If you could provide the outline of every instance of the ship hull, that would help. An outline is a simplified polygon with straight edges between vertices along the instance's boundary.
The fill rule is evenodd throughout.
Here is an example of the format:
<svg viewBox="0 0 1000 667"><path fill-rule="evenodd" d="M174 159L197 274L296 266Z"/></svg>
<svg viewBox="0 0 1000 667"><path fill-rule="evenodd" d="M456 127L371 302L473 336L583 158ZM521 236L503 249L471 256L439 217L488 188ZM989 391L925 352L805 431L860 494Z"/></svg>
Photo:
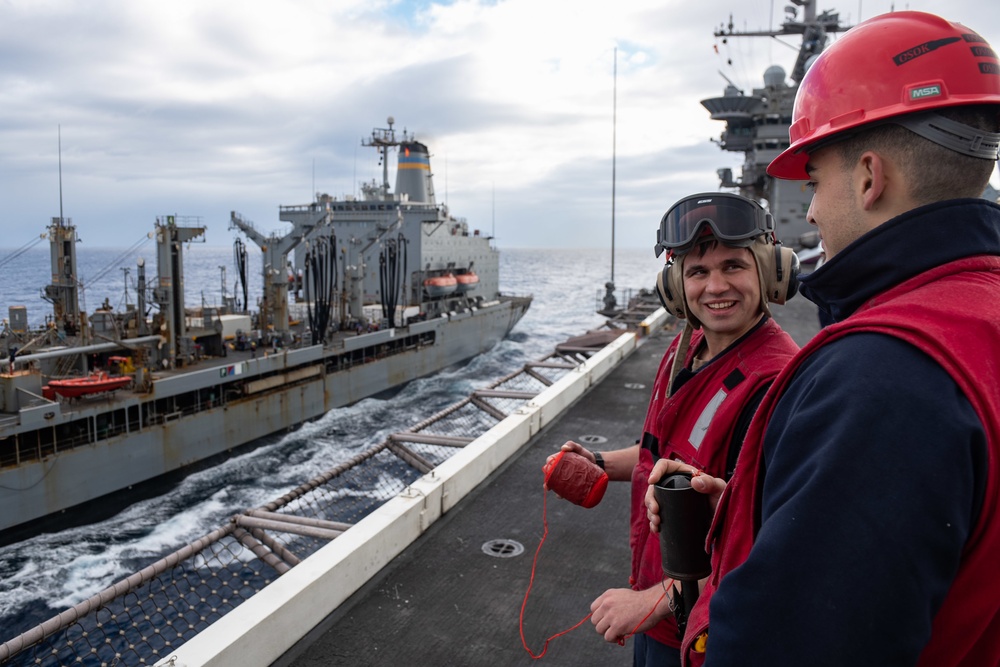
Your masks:
<svg viewBox="0 0 1000 667"><path fill-rule="evenodd" d="M148 397L114 399L58 416L76 423L112 423L110 437L94 437L69 449L55 441L55 454L0 468L0 542L6 534L23 532L26 523L44 519L104 496L177 471L274 433L286 430L328 412L435 372L485 352L506 336L527 310L531 298L513 298L406 327L348 339L342 349L327 349L317 346L246 359L236 363L159 379ZM32 432L25 430L20 434L25 441L31 441ZM164 406L179 407L175 412L165 412ZM124 416L116 422L112 414Z"/></svg>

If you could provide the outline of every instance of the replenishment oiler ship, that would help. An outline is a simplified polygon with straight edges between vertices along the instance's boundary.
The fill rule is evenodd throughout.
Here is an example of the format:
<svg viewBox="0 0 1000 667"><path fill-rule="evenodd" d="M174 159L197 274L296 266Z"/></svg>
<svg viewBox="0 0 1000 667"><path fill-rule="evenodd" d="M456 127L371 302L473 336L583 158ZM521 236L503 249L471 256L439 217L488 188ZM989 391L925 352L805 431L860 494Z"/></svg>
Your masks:
<svg viewBox="0 0 1000 667"><path fill-rule="evenodd" d="M259 310L250 313L245 279L242 301L235 297L220 308L187 309L184 299L183 253L186 242L202 237L206 228L174 215L156 220L157 275L147 280L141 259L137 268L137 305L123 313L101 308L88 315L79 307L75 226L61 215L48 227L52 281L43 291L53 311L42 329L28 327L25 307L12 307L0 338L0 543L9 543L66 517L71 509L108 503L109 495L184 468L480 354L507 335L530 307L531 297L500 294L498 252L490 240L435 201L428 147L403 130L398 137L390 116L387 128L376 128L363 144L379 151L384 179L364 185L360 197L318 194L310 204L280 207L279 219L293 226L285 235L265 235L235 211L229 224L259 246L263 255L263 290ZM395 191L389 187L388 163L391 151L398 152ZM246 247L237 239L237 258L245 275Z"/></svg>

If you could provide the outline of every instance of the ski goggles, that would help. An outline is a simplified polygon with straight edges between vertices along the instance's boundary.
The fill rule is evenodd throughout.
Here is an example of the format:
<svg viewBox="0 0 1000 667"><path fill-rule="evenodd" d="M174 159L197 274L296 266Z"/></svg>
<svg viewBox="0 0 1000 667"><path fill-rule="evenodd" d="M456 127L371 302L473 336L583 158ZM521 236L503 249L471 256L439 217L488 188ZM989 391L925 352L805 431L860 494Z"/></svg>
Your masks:
<svg viewBox="0 0 1000 667"><path fill-rule="evenodd" d="M657 236L655 251L657 258L666 250L678 255L688 252L701 236L710 233L724 245L743 247L749 246L756 237L774 231L773 219L762 206L747 198L727 193L705 193L688 196L675 203L662 217Z"/></svg>

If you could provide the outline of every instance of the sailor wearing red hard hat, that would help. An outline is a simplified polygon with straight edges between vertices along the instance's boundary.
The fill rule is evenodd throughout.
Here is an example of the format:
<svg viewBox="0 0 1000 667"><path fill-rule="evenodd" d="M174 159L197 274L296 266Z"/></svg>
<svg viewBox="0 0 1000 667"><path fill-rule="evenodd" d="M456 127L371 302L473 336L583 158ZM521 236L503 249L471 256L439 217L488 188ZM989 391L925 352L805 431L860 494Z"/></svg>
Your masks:
<svg viewBox="0 0 1000 667"><path fill-rule="evenodd" d="M767 169L774 177L809 181L814 193L808 217L820 229L828 261L801 282L800 291L836 319L801 350L776 379L747 434L735 476L722 494L712 534L713 572L690 619L682 651L688 665L1000 665L1000 592L995 585L1000 548L1000 205L980 198L996 164L1000 130L1000 63L995 52L973 29L926 13L899 12L876 17L854 27L816 59L797 92L789 146ZM703 475L694 487L717 493L723 482ZM652 482L681 465L661 461L651 476ZM656 526L654 499L647 494L651 522Z"/></svg>

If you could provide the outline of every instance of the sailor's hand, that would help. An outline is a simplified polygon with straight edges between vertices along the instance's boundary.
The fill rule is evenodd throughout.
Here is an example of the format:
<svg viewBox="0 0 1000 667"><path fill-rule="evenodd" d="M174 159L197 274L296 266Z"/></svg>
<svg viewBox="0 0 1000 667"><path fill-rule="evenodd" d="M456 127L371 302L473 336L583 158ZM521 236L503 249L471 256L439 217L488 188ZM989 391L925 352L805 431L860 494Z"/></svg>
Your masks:
<svg viewBox="0 0 1000 667"><path fill-rule="evenodd" d="M659 585L643 591L637 591L630 589L609 589L594 601L591 606L591 621L598 633L602 635L607 643L615 642L623 645L626 638L637 632L645 632L670 613L668 600L663 596Z"/></svg>
<svg viewBox="0 0 1000 667"><path fill-rule="evenodd" d="M727 483L722 479L711 476L690 465L679 461L667 459L660 459L655 465L648 478L649 486L646 491L645 502L647 509L647 517L650 522L651 532L658 533L660 524L659 509L653 490L653 485L662 479L678 472L686 472L692 475L691 485L696 491L710 495L710 504L714 512Z"/></svg>
<svg viewBox="0 0 1000 667"><path fill-rule="evenodd" d="M572 452L580 455L592 462L596 463L596 460L592 452L577 443L573 441L566 441L560 448L560 452ZM558 453L547 456L547 463L551 461Z"/></svg>

